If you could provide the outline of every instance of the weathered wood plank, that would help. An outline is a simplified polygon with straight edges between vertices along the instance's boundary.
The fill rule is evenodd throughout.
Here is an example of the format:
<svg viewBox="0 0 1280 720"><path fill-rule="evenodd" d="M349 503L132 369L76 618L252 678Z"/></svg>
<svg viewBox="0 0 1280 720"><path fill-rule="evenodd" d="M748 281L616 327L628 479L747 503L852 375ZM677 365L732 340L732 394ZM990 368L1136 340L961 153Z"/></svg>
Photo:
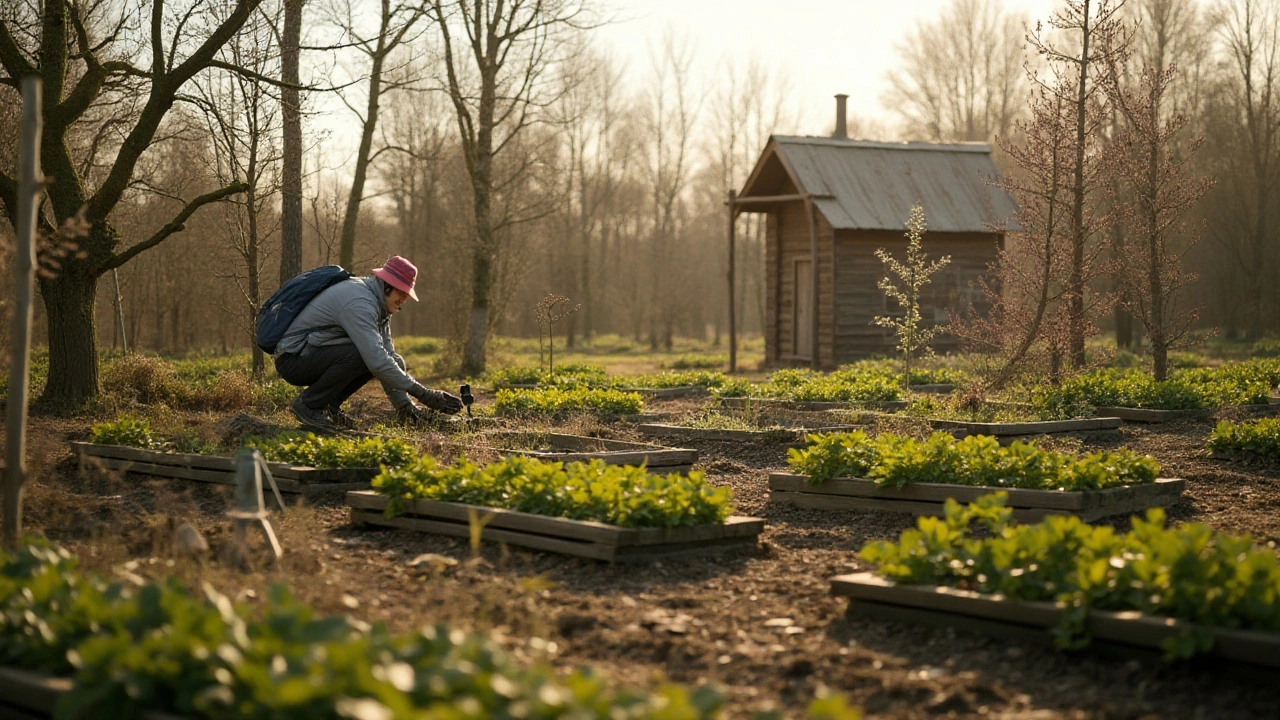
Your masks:
<svg viewBox="0 0 1280 720"><path fill-rule="evenodd" d="M601 560L614 560L616 547L587 541L576 541L486 526L482 532L481 539L558 553ZM387 519L382 513L354 509L350 510L353 524L365 524L413 530L461 538L471 538L470 525L463 523L404 516Z"/></svg>
<svg viewBox="0 0 1280 720"><path fill-rule="evenodd" d="M353 521L440 532L441 524L451 529L446 534L469 538L469 519L472 512L478 513L485 521L485 537L518 544L523 536L573 544L567 545L542 543L530 547L609 560L653 554L685 552L700 546L716 547L744 542L754 543L764 526L763 519L731 515L724 524L670 528L623 528L601 523L543 516L509 510L472 506L464 504L424 500L407 500L404 515L387 520L384 513L390 499L369 491L356 491L347 494L347 505L351 508ZM582 544L597 547L587 555L574 549ZM413 522L396 524L400 519Z"/></svg>
<svg viewBox="0 0 1280 720"><path fill-rule="evenodd" d="M71 690L73 685L69 678L56 678L16 668L0 667L0 696L4 701L43 716L51 716L58 699L62 694Z"/></svg>
<svg viewBox="0 0 1280 720"><path fill-rule="evenodd" d="M679 448L669 448L648 444L571 435L551 433L546 434L511 432L489 433L485 438L497 441L490 447L500 453L533 457L550 461L571 462L580 461L585 463L598 458L607 464L639 466L643 464L658 473L665 474L673 471L666 469L675 466L690 466L698 460L698 450ZM520 442L539 439L557 450L541 451L503 448L503 440Z"/></svg>
<svg viewBox="0 0 1280 720"><path fill-rule="evenodd" d="M789 473L770 473L768 480L772 502L774 493L811 495L830 498L841 497L862 498L894 502L944 503L948 498L963 503L972 502L983 495L1000 490L1008 493L1008 505L1013 508L1051 510L1077 514L1087 520L1113 515L1142 511L1152 507L1166 507L1176 504L1185 490L1185 480L1173 478L1158 478L1154 483L1090 491L1073 492L1014 488L994 488L933 483L911 483L901 488L877 485L874 480L853 478L834 478L816 485L807 484L807 476ZM814 501L817 505L810 504L805 507L821 507L819 499ZM892 509L878 504L873 509ZM789 502L795 503L795 498L784 498ZM903 506L905 511L914 506Z"/></svg>
<svg viewBox="0 0 1280 720"><path fill-rule="evenodd" d="M782 507L794 507L807 509L898 512L922 516L939 517L944 515L945 503L901 500L890 500L874 498L774 491L770 493L769 502ZM1022 523L1037 522L1050 515L1068 514L1067 511L1038 508L1011 508L1012 520Z"/></svg>
<svg viewBox="0 0 1280 720"><path fill-rule="evenodd" d="M958 428L967 430L971 434L976 434L996 436L1013 435L1031 435L1106 430L1118 429L1123 422L1120 417L1075 418L1070 420L996 423L929 419L930 424L937 428Z"/></svg>
<svg viewBox="0 0 1280 720"><path fill-rule="evenodd" d="M664 424L641 424L636 427L642 434L655 437L673 437L678 438L717 441L764 442L790 442L802 439L809 431L786 428L781 428L766 430L740 430L705 428L694 428Z"/></svg>
<svg viewBox="0 0 1280 720"><path fill-rule="evenodd" d="M552 517L496 508L483 508L460 503L416 499L406 501L405 513L438 519L467 523L473 510L492 516L486 527L509 529L557 536L575 540L586 541L609 545L635 544L637 530L595 522ZM390 502L389 498L373 491L352 491L346 495L346 504L354 509L384 511Z"/></svg>
<svg viewBox="0 0 1280 720"><path fill-rule="evenodd" d="M228 485L234 485L236 481L235 471L221 471L142 462L112 458L95 457L86 461L108 470L117 470L128 473L142 474L171 479L180 479ZM281 478L276 480L278 489L282 492L294 493L301 492L304 485L295 480ZM359 487L367 487L368 483L360 483Z"/></svg>
<svg viewBox="0 0 1280 720"><path fill-rule="evenodd" d="M1183 419L1205 417L1213 414L1214 410L1208 409L1182 410L1162 410L1139 408L1115 407L1097 407L1096 412L1101 416L1116 417L1128 422L1159 423L1174 421Z"/></svg>
<svg viewBox="0 0 1280 720"><path fill-rule="evenodd" d="M234 457L173 453L121 446L76 442L71 442L72 450L81 456L100 457L139 461L151 464L235 472L237 465ZM381 471L377 468L315 468L268 461L267 465L274 477L311 482L349 482L371 479Z"/></svg>
<svg viewBox="0 0 1280 720"><path fill-rule="evenodd" d="M1055 604L1044 602L1015 602L998 595L986 595L947 587L899 585L869 573L835 576L831 581L831 593L859 600L945 614L954 618L955 627L965 627L973 617L1048 630L1059 622L1061 610ZM1213 656L1272 667L1280 667L1280 633L1274 633L1202 626L1176 619L1147 616L1134 612L1110 612L1094 610L1089 613L1086 628L1097 639L1149 648L1159 649L1165 639L1192 628L1208 633L1215 638L1214 646L1208 653Z"/></svg>

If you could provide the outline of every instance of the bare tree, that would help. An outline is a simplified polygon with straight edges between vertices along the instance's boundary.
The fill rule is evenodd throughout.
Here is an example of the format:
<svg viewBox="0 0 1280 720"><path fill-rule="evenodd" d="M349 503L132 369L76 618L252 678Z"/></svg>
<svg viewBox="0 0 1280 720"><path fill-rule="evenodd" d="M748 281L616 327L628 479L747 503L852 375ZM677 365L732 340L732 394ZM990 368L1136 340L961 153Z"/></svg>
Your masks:
<svg viewBox="0 0 1280 720"><path fill-rule="evenodd" d="M1025 137L1024 143L1001 142L1001 146L1016 166L1015 171L1003 174L997 184L1015 197L1017 232L1011 233L1006 245L1001 248L988 278L980 282L991 308L989 314L952 319L952 332L971 349L994 355L998 364L987 385L997 390L1043 353L1051 358L1051 374L1056 375L1062 352L1066 348L1069 322L1064 300L1070 265L1070 192L1075 135L1071 122L1071 82L1061 79L1057 88L1038 87L1032 99L1029 119L1016 121L1019 133Z"/></svg>
<svg viewBox="0 0 1280 720"><path fill-rule="evenodd" d="M1245 283L1247 335L1253 340L1261 336L1266 309L1264 292L1275 276L1269 273L1267 250L1271 245L1272 221L1280 172L1280 100L1277 96L1277 83L1280 78L1280 16L1274 0L1235 0L1218 4L1217 11L1231 79L1227 85L1228 106L1226 110L1238 130L1226 129L1229 151L1226 161L1231 166L1223 176L1235 206L1228 209L1226 221L1213 236L1230 255Z"/></svg>
<svg viewBox="0 0 1280 720"><path fill-rule="evenodd" d="M1027 22L1025 14L1006 12L1002 0L952 0L936 19L921 21L898 46L901 67L888 75L889 87L883 102L903 119L906 133L911 137L945 141L986 141L1009 134L1014 118L1022 111L1028 85L1023 68L1023 28Z"/></svg>
<svg viewBox="0 0 1280 720"><path fill-rule="evenodd" d="M340 0L340 5L333 12L335 22L349 35L351 45L368 61L364 109L357 108L341 93L342 100L361 121L361 137L352 168L352 182L348 196L340 240L339 263L345 267L354 267L354 250L360 209L371 164L382 150L375 152L373 147L383 95L409 82L402 74L398 80L388 81L388 63L398 48L412 44L421 33L415 30L427 16L425 6L416 0L380 0L376 29L366 30L362 25L357 0Z"/></svg>
<svg viewBox="0 0 1280 720"><path fill-rule="evenodd" d="M1143 66L1139 87L1126 89L1112 82L1106 89L1127 121L1118 138L1116 151L1109 159L1111 172L1118 176L1132 193L1129 202L1119 202L1122 221L1129 229L1133 240L1119 256L1117 272L1128 290L1126 294L1131 309L1142 319L1151 342L1155 380L1167 379L1168 351L1188 339L1199 313L1180 304L1180 294L1197 276L1184 270L1182 259L1197 237L1178 247L1186 231L1181 218L1209 190L1210 181L1186 176L1187 159L1200 145L1195 141L1179 155L1174 144L1187 119L1180 115L1168 115L1164 109L1166 93L1175 75L1174 67Z"/></svg>
<svg viewBox="0 0 1280 720"><path fill-rule="evenodd" d="M1090 303L1086 296L1087 285L1097 268L1093 262L1099 253L1090 249L1090 243L1103 240L1098 231L1105 226L1089 207L1092 197L1106 180L1097 171L1099 158L1098 147L1105 115L1099 111L1098 77L1104 75L1114 63L1113 59L1126 52L1129 39L1120 12L1125 0L1064 0L1063 5L1053 13L1048 24L1061 38L1050 35L1039 25L1026 37L1032 48L1049 63L1049 72L1061 79L1069 79L1074 96L1071 106L1075 131L1072 162L1071 207L1071 268L1067 283L1070 324L1068 358L1072 367L1081 368L1085 363L1085 337L1090 326ZM1058 82L1047 86L1055 90L1065 87Z"/></svg>
<svg viewBox="0 0 1280 720"><path fill-rule="evenodd" d="M279 279L280 286L302 272L303 226L302 190L302 158L303 154L301 93L299 89L302 19L305 0L283 0L283 22L280 39L281 75L283 86L281 90L283 154L281 200L281 245Z"/></svg>
<svg viewBox="0 0 1280 720"><path fill-rule="evenodd" d="M107 17L117 6L84 4L63 0L49 0L37 17L33 9L15 19L0 18L0 62L5 74L0 82L11 85L24 75L38 74L43 78L45 142L41 164L53 180L49 188L49 211L41 216L40 226L47 232L81 212L91 228L78 253L65 258L60 274L39 281L49 321L50 367L45 400L80 402L98 394L98 379L94 312L97 278L174 235L200 207L243 191L243 184L234 183L190 199L172 219L148 237L120 250L121 239L107 218L130 186L137 164L152 143L183 87L199 72L217 63L216 52L237 32L262 0L238 0L230 12L222 16L196 4L174 22L167 21L164 1L152 2L147 25L126 7ZM72 153L68 137L93 105L129 89L146 98L141 108L121 130L123 136L102 179L91 187ZM12 222L16 222L15 181L6 174L0 174L0 193ZM145 68L134 64L135 58L150 60ZM147 51L134 52L134 43L141 43Z"/></svg>
<svg viewBox="0 0 1280 720"><path fill-rule="evenodd" d="M581 26L587 15L582 0L430 0L429 12L439 30L442 43L445 85L454 107L471 187L475 238L471 271L471 306L463 355L463 372L477 374L485 370L487 342L495 318L491 314L496 267L501 260L499 233L503 228L545 214L546 208L512 208L502 217L495 217L495 194L522 180L528 167L518 162L501 177L495 174L495 161L515 146L523 131L538 120L539 112L555 90L548 73L556 53L562 49L565 31Z"/></svg>
<svg viewBox="0 0 1280 720"><path fill-rule="evenodd" d="M651 83L647 93L644 121L648 139L646 174L652 214L649 245L650 291L648 301L648 335L650 348L657 349L660 341L668 350L672 347L675 301L669 276L671 251L678 229L680 203L688 186L693 160L693 133L701 103L694 88L691 70L695 54L691 41L668 28L658 48L651 48Z"/></svg>
<svg viewBox="0 0 1280 720"><path fill-rule="evenodd" d="M252 337L255 316L262 303L262 275L268 256L265 240L274 235L274 214L269 207L279 189L278 166L281 157L280 148L271 141L280 117L280 102L271 95L262 79L273 75L280 56L273 28L276 19L260 12L255 14L220 52L226 64L249 71L245 74L223 71L211 71L195 82L196 96L193 100L203 110L214 151L214 175L223 183L238 181L244 184L243 200L227 202L223 214L229 231L224 237L243 269L243 275L238 268L230 276L241 290L242 301L230 310L246 334ZM251 345L253 374L261 378L265 372L264 354L255 342Z"/></svg>

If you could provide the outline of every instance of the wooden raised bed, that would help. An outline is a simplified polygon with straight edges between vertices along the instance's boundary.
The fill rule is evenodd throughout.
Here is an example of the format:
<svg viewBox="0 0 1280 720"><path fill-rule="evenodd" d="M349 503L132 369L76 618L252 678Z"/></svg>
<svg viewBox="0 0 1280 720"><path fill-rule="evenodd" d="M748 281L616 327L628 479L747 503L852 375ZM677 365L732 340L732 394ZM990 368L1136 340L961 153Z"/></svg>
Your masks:
<svg viewBox="0 0 1280 720"><path fill-rule="evenodd" d="M483 539L544 551L608 561L641 562L676 556L709 554L740 547L754 547L764 526L763 519L732 515L722 525L670 528L625 528L597 522L582 521L458 503L427 500L407 500L404 514L390 519L384 515L390 499L373 491L351 491L346 496L353 524L365 524L412 530L464 538L471 537L470 518L473 513L484 521Z"/></svg>
<svg viewBox="0 0 1280 720"><path fill-rule="evenodd" d="M174 479L181 479L229 485L236 483L237 458L231 457L171 453L121 446L76 442L71 442L72 451L77 454L82 473L90 466L100 468ZM281 492L306 495L368 488L371 479L381 471L377 468L316 468L290 465L283 463L266 463Z"/></svg>
<svg viewBox="0 0 1280 720"><path fill-rule="evenodd" d="M664 475L672 473L687 474L698 458L698 451L693 449L671 448L648 444L564 434L507 431L488 433L484 437L488 447L504 455L520 455L550 461L567 462L601 460L607 464L637 466L644 464L652 473ZM518 443L535 441L553 448L547 451L519 449L504 445L504 441Z"/></svg>
<svg viewBox="0 0 1280 720"><path fill-rule="evenodd" d="M1034 436L1085 433L1113 433L1119 429L1122 423L1121 417L1098 417L1053 421L1017 422L995 423L929 419L930 424L935 428L947 430L962 430L971 435L986 435L1000 438L1003 443Z"/></svg>
<svg viewBox="0 0 1280 720"><path fill-rule="evenodd" d="M1220 411L1235 410L1254 415L1270 415L1280 411L1280 398L1272 397L1267 403L1227 406L1215 409L1162 410L1143 408L1119 407L1096 407L1098 415L1118 417L1127 422L1152 423L1161 423L1187 419L1208 417Z"/></svg>
<svg viewBox="0 0 1280 720"><path fill-rule="evenodd" d="M723 407L738 409L757 407L767 409L774 409L812 411L867 409L891 411L904 409L910 404L905 400L891 401L860 401L838 402L798 401L767 398L721 398L720 403Z"/></svg>
<svg viewBox="0 0 1280 720"><path fill-rule="evenodd" d="M1011 638L1047 642L1050 638L1049 630L1060 623L1061 608L1050 602L1021 602L1008 600L1000 595L988 595L942 586L922 586L900 585L869 573L835 576L831 581L832 594L849 598L848 615L962 630ZM1145 615L1134 611L1116 612L1093 610L1087 616L1086 629L1095 641L1135 649L1159 652L1165 639L1191 629L1214 636L1213 647L1204 654L1215 658L1274 668L1280 667L1280 633L1209 627L1175 619Z"/></svg>
<svg viewBox="0 0 1280 720"><path fill-rule="evenodd" d="M827 510L873 510L935 516L943 515L946 499L953 499L962 504L972 502L981 496L1002 490L1008 493L1007 506L1013 509L1013 518L1021 522L1037 521L1049 515L1073 514L1088 522L1103 517L1139 512L1155 507L1167 507L1176 504L1185 488L1185 480L1161 478L1150 484L1128 486L1104 490L1072 492L1012 488L1008 489L932 483L911 483L901 488L877 485L872 479L834 478L817 485L809 485L807 476L789 473L771 473L769 477L770 503L785 506Z"/></svg>
<svg viewBox="0 0 1280 720"><path fill-rule="evenodd" d="M671 437L688 440L701 440L747 442L783 442L790 443L804 440L809 433L820 432L841 432L853 429L853 425L839 425L809 428L800 427L796 428L781 427L764 430L745 430L702 428L696 428L666 424L641 424L636 427L642 434L655 437Z"/></svg>
<svg viewBox="0 0 1280 720"><path fill-rule="evenodd" d="M667 388L641 388L625 387L611 388L621 392L636 393L650 399L665 399L685 397L708 393L708 388L701 386L678 386ZM516 389L531 390L545 387L537 384L514 384L506 386L506 389Z"/></svg>

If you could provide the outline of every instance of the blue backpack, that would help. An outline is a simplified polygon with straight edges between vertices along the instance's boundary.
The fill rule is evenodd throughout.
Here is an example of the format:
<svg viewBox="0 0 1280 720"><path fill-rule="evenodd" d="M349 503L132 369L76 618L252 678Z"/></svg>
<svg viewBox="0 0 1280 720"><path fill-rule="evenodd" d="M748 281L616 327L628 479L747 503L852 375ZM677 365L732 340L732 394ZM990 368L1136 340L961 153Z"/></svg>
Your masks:
<svg viewBox="0 0 1280 720"><path fill-rule="evenodd" d="M351 273L337 265L326 265L302 273L290 279L275 292L258 311L255 322L255 342L264 353L273 354L277 346L284 337L289 327L311 300L326 289L351 277Z"/></svg>

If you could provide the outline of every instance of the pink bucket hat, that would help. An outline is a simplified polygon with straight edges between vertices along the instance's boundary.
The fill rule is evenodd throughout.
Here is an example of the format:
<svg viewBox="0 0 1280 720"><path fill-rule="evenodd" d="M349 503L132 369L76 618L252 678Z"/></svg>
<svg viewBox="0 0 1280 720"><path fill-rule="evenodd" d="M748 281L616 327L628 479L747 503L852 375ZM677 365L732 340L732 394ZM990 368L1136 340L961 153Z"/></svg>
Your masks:
<svg viewBox="0 0 1280 720"><path fill-rule="evenodd" d="M415 265L400 256L395 256L384 263L383 267L372 270L374 275L393 287L407 293L413 300L417 301L418 297L414 291L414 287L418 271Z"/></svg>

